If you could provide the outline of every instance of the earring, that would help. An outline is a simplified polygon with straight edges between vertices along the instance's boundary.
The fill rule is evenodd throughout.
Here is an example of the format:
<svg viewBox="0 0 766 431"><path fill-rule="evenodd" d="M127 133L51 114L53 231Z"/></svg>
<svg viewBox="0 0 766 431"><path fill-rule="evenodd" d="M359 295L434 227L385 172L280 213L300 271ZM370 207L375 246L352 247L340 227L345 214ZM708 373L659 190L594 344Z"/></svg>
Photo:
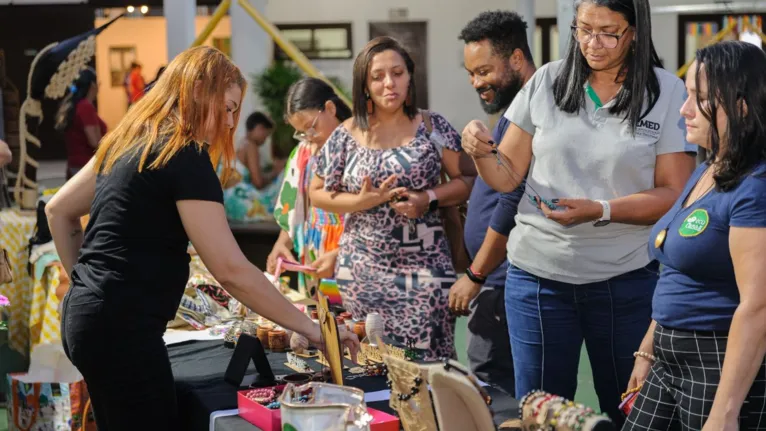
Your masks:
<svg viewBox="0 0 766 431"><path fill-rule="evenodd" d="M374 112L374 104L369 94L370 93L366 93L366 101L367 113L368 115L372 115Z"/></svg>

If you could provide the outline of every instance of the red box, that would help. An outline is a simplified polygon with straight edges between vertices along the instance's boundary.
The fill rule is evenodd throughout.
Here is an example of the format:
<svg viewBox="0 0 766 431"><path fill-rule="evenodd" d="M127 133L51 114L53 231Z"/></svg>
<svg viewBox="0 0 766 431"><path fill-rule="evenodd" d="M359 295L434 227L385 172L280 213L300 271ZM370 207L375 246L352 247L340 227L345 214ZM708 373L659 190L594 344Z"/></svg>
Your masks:
<svg viewBox="0 0 766 431"><path fill-rule="evenodd" d="M247 398L245 395L249 390L239 391L237 395L238 401L239 416L264 431L281 431L281 413L279 409L271 410ZM368 411L373 417L373 421L371 424L371 431L400 431L400 423L398 418L394 416L378 410L374 409L368 407ZM278 391L284 389L285 385L273 387Z"/></svg>
<svg viewBox="0 0 766 431"><path fill-rule="evenodd" d="M368 407L368 411L374 418L371 424L371 431L400 431L400 423L398 418L394 416L378 410L374 409Z"/></svg>
<svg viewBox="0 0 766 431"><path fill-rule="evenodd" d="M244 395L251 390L246 390L237 392L239 416L264 431L281 431L281 413L280 409L271 410L249 399ZM284 389L285 385L281 385L273 388L278 392Z"/></svg>

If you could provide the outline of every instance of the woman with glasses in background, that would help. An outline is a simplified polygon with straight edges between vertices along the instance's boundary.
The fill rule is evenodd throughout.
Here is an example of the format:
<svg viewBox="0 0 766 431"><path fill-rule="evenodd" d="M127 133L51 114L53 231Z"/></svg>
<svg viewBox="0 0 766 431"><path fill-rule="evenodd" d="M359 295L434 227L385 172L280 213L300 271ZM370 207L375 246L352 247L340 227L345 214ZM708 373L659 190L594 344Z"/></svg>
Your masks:
<svg viewBox="0 0 766 431"><path fill-rule="evenodd" d="M319 151L332 133L342 122L351 117L351 111L328 84L318 78L304 78L292 85L287 94L285 118L296 131L294 138L300 142L290 155L285 170L285 176L274 213L275 218L282 230L267 260L267 269L269 273L275 274L278 258L312 266L317 272L310 274L298 274L299 289L314 297L319 280L333 278L338 251L338 243L343 230L343 215L330 213L311 205L308 192L308 187L315 173L316 161Z"/></svg>
<svg viewBox="0 0 766 431"><path fill-rule="evenodd" d="M493 189L511 193L528 173L526 188L528 199L522 200L508 244L509 269L506 285L506 303L518 396L538 388L570 399L575 396L581 345L585 340L601 409L619 425L624 419L617 407L630 379L635 353L651 321L651 299L657 279L658 264L652 263L646 248L651 227L674 203L694 167L694 158L688 155L680 109L686 97L683 82L662 68L652 41L649 2L645 0L580 0L575 3L576 13L566 59L542 66L517 96L504 116L512 123L498 147L485 126L474 120L463 132L463 147L473 156L480 175Z"/></svg>

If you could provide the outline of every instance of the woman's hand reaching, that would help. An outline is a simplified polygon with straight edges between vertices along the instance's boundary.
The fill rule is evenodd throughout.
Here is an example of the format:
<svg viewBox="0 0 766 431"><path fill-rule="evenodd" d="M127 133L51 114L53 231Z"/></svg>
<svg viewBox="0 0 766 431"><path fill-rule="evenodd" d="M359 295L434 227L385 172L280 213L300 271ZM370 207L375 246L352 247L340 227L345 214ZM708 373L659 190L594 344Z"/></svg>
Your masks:
<svg viewBox="0 0 766 431"><path fill-rule="evenodd" d="M351 354L352 362L357 363L357 357L360 347L360 343L358 337L352 332L348 330L339 330L339 335L342 351L343 347L347 347ZM320 350L326 355L326 351L324 343L322 339L321 329L319 324L315 323L309 333L302 335L306 336L310 343Z"/></svg>

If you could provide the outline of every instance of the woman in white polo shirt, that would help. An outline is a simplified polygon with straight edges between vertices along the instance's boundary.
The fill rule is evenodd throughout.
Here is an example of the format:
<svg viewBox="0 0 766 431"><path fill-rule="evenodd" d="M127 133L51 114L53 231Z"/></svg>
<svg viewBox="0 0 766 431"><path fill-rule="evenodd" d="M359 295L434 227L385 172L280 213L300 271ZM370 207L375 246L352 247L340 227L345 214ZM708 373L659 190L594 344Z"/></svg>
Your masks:
<svg viewBox="0 0 766 431"><path fill-rule="evenodd" d="M601 409L620 425L624 419L617 407L630 378L636 352L651 321L651 299L657 279L657 263L650 263L647 243L651 226L673 205L694 167L679 110L686 97L682 80L662 69L652 42L649 5L647 0L583 0L576 2L576 18L571 29L573 36L566 59L542 66L518 95L504 116L512 123L501 143L495 144L485 126L476 120L463 131L463 147L473 157L482 178L497 191L510 192L527 177L526 199L522 200L508 244L508 256L511 263L506 283L506 308L513 353L517 395L521 396L538 388L571 399L576 393L579 356L584 338L587 347Z"/></svg>

